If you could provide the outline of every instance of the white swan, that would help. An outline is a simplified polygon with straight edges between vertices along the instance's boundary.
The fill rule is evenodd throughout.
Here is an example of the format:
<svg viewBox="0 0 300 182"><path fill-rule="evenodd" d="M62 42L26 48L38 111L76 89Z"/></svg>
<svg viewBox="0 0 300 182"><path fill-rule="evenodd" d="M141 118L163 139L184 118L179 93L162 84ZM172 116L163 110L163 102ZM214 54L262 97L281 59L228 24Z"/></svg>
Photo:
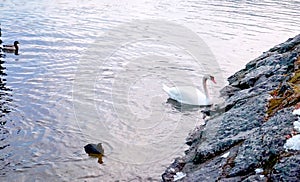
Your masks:
<svg viewBox="0 0 300 182"><path fill-rule="evenodd" d="M215 83L217 83L216 82L213 76L209 75L205 75L203 78L203 84L204 94L198 89L194 87L190 86L189 86L169 87L163 84L163 90L168 94L170 98L184 104L193 105L206 106L211 104L208 93L207 86L206 82L208 79Z"/></svg>

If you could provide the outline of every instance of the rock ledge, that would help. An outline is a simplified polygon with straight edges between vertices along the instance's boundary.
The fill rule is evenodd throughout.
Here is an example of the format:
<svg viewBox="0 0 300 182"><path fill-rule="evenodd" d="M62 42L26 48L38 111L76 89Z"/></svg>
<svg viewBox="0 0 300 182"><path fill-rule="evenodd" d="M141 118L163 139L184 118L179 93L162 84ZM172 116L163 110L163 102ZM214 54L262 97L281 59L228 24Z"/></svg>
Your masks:
<svg viewBox="0 0 300 182"><path fill-rule="evenodd" d="M187 175L176 181L300 181L300 151L287 150L284 146L287 139L296 134L293 123L299 118L292 114L295 108L300 101L300 34L295 37L290 39L285 42L274 47L257 58L249 62L244 68L228 78L229 85L223 88L221 92L225 97L225 105L223 113L213 116L202 126L190 133L187 139L187 144L191 146L186 152L184 157L175 159L174 163L170 165L162 176L163 181L174 181L174 175L179 172Z"/></svg>

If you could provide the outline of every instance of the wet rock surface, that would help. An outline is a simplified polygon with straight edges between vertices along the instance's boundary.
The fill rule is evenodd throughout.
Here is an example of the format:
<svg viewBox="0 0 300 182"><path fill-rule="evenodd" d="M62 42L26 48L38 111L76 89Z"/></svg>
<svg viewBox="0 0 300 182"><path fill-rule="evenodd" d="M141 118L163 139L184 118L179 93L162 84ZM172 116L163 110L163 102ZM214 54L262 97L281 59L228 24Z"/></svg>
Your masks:
<svg viewBox="0 0 300 182"><path fill-rule="evenodd" d="M293 131L293 122L299 118L292 114L296 104L300 102L299 78L300 72L296 62L300 59L300 34L275 47L264 53L259 57L249 62L244 68L228 78L229 85L225 87L221 90L221 95L225 96L225 105L222 113L211 117L204 126L200 126L190 133L186 142L190 147L186 152L184 157L176 159L174 163L168 168L162 176L164 181L173 181L175 173L179 171L187 175L178 181L300 181L300 151L292 151L284 149L284 144ZM277 103L282 101L286 103L282 104Z"/></svg>

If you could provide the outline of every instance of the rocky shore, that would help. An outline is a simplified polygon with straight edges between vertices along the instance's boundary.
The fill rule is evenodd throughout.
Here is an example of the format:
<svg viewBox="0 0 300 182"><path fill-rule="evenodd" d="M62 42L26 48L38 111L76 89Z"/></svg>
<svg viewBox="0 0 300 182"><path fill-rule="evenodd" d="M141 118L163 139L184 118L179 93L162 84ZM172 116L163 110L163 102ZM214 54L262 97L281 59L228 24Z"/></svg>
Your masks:
<svg viewBox="0 0 300 182"><path fill-rule="evenodd" d="M216 112L207 120L205 125L197 128L189 134L186 142L190 147L186 152L184 157L176 159L166 170L162 177L163 181L258 181L300 181L300 150L287 146L287 140L299 134L295 126L299 116L295 115L295 110L300 107L300 34L276 46L265 52L259 57L249 62L244 68L228 78L229 85L225 87L221 90L221 95L225 97L223 112Z"/></svg>

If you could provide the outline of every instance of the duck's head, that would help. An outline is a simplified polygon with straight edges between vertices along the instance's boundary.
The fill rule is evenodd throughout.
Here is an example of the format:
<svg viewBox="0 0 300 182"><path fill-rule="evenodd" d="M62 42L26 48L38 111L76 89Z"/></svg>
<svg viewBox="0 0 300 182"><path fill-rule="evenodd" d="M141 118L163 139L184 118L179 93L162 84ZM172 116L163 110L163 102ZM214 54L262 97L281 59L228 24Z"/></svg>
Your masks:
<svg viewBox="0 0 300 182"><path fill-rule="evenodd" d="M18 41L14 41L14 46L18 46L19 44L19 42Z"/></svg>

